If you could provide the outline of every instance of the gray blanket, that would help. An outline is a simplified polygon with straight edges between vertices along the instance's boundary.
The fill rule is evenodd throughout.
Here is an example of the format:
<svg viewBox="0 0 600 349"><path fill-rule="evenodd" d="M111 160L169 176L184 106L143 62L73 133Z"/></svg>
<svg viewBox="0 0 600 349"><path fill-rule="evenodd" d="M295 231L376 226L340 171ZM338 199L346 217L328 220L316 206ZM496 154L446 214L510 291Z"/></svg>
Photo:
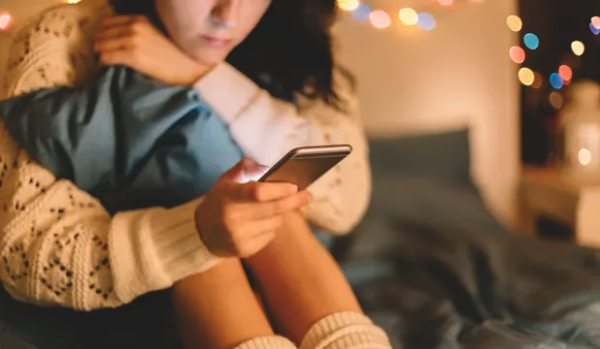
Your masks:
<svg viewBox="0 0 600 349"><path fill-rule="evenodd" d="M595 251L568 244L526 239L510 233L502 234L464 229L430 220L410 221L388 215L370 213L352 236L336 243L334 249L366 312L390 333L395 348L450 349L458 348L505 349L551 349L600 348L600 254Z"/></svg>

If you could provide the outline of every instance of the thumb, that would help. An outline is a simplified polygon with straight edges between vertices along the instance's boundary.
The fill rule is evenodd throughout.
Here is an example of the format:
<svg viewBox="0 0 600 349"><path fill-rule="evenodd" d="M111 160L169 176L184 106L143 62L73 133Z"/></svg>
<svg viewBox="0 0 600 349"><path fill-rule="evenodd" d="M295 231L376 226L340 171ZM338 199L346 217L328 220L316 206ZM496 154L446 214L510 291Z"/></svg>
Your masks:
<svg viewBox="0 0 600 349"><path fill-rule="evenodd" d="M268 169L268 167L259 164L252 160L248 158L244 158L226 172L223 177L238 183L244 183L252 181L257 181Z"/></svg>

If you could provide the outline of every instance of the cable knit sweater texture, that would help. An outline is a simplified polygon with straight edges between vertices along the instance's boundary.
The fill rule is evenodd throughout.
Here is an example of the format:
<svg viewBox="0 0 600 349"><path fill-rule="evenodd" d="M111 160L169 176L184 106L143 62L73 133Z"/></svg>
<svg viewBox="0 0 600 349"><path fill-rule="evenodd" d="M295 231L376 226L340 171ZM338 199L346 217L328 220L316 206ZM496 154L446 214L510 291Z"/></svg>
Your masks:
<svg viewBox="0 0 600 349"><path fill-rule="evenodd" d="M201 198L173 209L153 208L119 213L112 218L98 201L68 181L56 180L52 174L32 161L0 124L0 277L5 288L16 298L35 304L61 306L82 310L115 307L131 301L139 295L166 288L185 277L205 270L218 263L218 258L210 254L200 239L195 229L194 212ZM233 136L245 153L264 164L271 164L291 148L306 145L349 143L355 148L353 154L335 169L323 177L310 188L313 200L304 213L312 223L334 233L346 233L359 221L367 206L370 193L370 176L366 141L359 121L357 105L353 95L340 83L340 94L348 100L351 112L346 115L321 103L312 102L301 108L275 99L229 65L221 64L194 86L206 101L227 123ZM75 86L92 77L97 69L92 51L93 38L100 20L113 12L103 1L85 1L74 5L61 5L47 10L26 23L16 34L9 55L8 68L3 87L7 97L54 86ZM280 146L262 147L267 142Z"/></svg>

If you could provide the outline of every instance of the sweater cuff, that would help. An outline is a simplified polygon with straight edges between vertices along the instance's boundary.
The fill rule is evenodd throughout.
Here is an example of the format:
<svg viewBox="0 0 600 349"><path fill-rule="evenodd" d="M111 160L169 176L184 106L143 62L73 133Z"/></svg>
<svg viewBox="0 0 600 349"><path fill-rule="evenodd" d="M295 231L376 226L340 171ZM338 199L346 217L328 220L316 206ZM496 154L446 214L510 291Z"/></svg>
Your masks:
<svg viewBox="0 0 600 349"><path fill-rule="evenodd" d="M162 269L172 284L193 274L205 271L213 266L218 262L219 258L211 254L201 239L196 226L195 215L195 211L202 199L200 199L168 210L162 210L157 214L153 214L151 227L155 227L151 232L158 259L162 265Z"/></svg>
<svg viewBox="0 0 600 349"><path fill-rule="evenodd" d="M201 199L170 209L156 208L117 214L113 219L111 234L111 259L119 265L119 273L115 275L115 290L119 298L125 303L130 301L142 294L170 287L176 282L190 275L204 271L218 263L219 258L211 254L201 240L195 225L195 211Z"/></svg>
<svg viewBox="0 0 600 349"><path fill-rule="evenodd" d="M261 90L255 83L233 67L226 63L222 63L213 69L194 84L194 87L200 95L201 99L211 106L216 113L228 124L232 123L252 102L252 101Z"/></svg>

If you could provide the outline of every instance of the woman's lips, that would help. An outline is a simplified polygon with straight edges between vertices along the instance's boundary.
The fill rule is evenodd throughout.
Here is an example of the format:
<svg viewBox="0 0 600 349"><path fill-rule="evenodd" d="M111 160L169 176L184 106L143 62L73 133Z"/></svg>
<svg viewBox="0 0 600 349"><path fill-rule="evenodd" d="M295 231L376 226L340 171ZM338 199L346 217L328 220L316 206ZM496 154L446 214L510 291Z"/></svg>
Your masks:
<svg viewBox="0 0 600 349"><path fill-rule="evenodd" d="M203 41L209 46L216 48L225 48L230 46L233 40L229 39L225 39L208 36L202 36Z"/></svg>

